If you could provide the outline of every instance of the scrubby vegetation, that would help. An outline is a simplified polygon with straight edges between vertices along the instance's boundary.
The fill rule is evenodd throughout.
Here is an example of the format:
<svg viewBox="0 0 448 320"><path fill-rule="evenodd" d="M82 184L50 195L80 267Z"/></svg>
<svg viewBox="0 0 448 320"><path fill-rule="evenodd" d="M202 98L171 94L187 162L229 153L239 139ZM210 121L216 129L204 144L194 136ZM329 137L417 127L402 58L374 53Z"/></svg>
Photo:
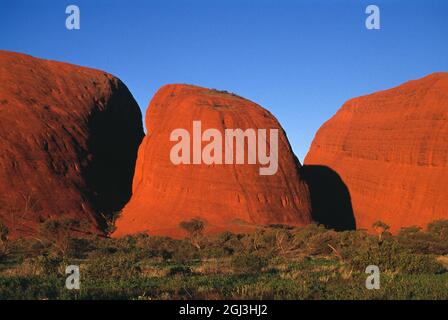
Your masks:
<svg viewBox="0 0 448 320"><path fill-rule="evenodd" d="M142 234L116 239L93 237L70 238L69 229L77 225L72 220L46 222L42 226L42 238L9 240L7 228L0 224L0 299L7 299L444 299L448 299L448 221L438 221L431 223L425 231L415 227L403 229L393 236L384 223L378 222L374 226L378 234L370 234L364 231L352 231L336 232L317 225L295 228L279 225L267 227L250 234L234 234L229 232L213 235L202 235L204 225L198 220L183 222L182 227L190 234L186 239L180 240ZM69 290L65 288L65 268L69 265L80 265L81 290ZM379 290L367 290L365 286L366 277L365 268L370 265L377 265L381 272L381 285Z"/></svg>

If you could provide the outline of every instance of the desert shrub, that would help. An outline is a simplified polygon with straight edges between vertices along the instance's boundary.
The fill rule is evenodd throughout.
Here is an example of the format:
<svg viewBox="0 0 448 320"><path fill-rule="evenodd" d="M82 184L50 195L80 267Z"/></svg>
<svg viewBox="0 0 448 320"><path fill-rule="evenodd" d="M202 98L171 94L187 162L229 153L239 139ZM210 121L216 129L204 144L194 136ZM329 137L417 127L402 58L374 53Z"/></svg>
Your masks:
<svg viewBox="0 0 448 320"><path fill-rule="evenodd" d="M202 242L201 247L200 256L202 259L215 258L221 258L232 255L233 251L234 250L229 250L229 248L218 243L214 242L210 242L206 241L208 242Z"/></svg>
<svg viewBox="0 0 448 320"><path fill-rule="evenodd" d="M254 254L239 254L232 257L231 264L232 268L238 273L257 273L259 272L268 265L268 260L264 257Z"/></svg>
<svg viewBox="0 0 448 320"><path fill-rule="evenodd" d="M293 226L281 224L272 224L268 225L269 228L281 230L293 230L294 228Z"/></svg>
<svg viewBox="0 0 448 320"><path fill-rule="evenodd" d="M363 272L368 265L377 265L382 272L397 272L400 263L399 256L402 250L402 248L394 241L377 241L371 243L370 246L356 249L354 247L353 254L347 260L350 265L354 267L355 271Z"/></svg>
<svg viewBox="0 0 448 320"><path fill-rule="evenodd" d="M227 240L222 244L225 250L232 254L240 253L246 251L246 247L244 243L244 240L248 238L246 235L242 234L232 234L228 240Z"/></svg>
<svg viewBox="0 0 448 320"><path fill-rule="evenodd" d="M98 246L93 246L95 245L91 244L93 248L88 252L87 257L89 259L97 259L101 258L105 256L112 255L118 252L120 250L113 243L109 243L109 245L104 245L102 244Z"/></svg>
<svg viewBox="0 0 448 320"><path fill-rule="evenodd" d="M389 231L391 227L382 221L379 220L375 222L372 225L373 230L377 233L378 237L378 240L381 241L384 239L389 239L392 237L392 233Z"/></svg>
<svg viewBox="0 0 448 320"><path fill-rule="evenodd" d="M234 234L232 232L226 231L217 235L218 239L217 241L220 243L224 243L230 240L234 237Z"/></svg>
<svg viewBox="0 0 448 320"><path fill-rule="evenodd" d="M368 265L377 265L382 272L406 274L431 274L443 272L444 268L435 260L434 256L426 255L417 255L405 249L394 239L389 239L375 243L368 247L356 250L351 258L348 263L355 268L356 271L363 272Z"/></svg>
<svg viewBox="0 0 448 320"><path fill-rule="evenodd" d="M139 233L137 234L131 235L116 239L105 239L104 242L109 244L109 246L111 242L119 251L124 252L136 252L143 253L143 251L147 250L148 242L151 237L146 233Z"/></svg>
<svg viewBox="0 0 448 320"><path fill-rule="evenodd" d="M339 257L341 255L338 248L339 238L341 233L326 229L323 225L310 224L310 225L291 231L291 238L288 240L290 248L296 252L308 255L331 255L335 254Z"/></svg>
<svg viewBox="0 0 448 320"><path fill-rule="evenodd" d="M62 257L45 254L43 254L30 258L24 259L21 266L21 270L31 275L47 276L54 275L61 275L63 272L63 261Z"/></svg>
<svg viewBox="0 0 448 320"><path fill-rule="evenodd" d="M82 259L86 258L89 252L94 249L91 242L87 239L81 238L69 238L68 241L66 253L66 257L69 258Z"/></svg>
<svg viewBox="0 0 448 320"><path fill-rule="evenodd" d="M333 231L328 231L326 232L322 232L310 237L308 242L307 249L307 253L311 255L328 255L332 254L341 255L335 248L336 242L336 237L337 233Z"/></svg>
<svg viewBox="0 0 448 320"><path fill-rule="evenodd" d="M186 231L187 231L188 234L193 235L197 234L202 233L202 232L204 228L204 222L198 219L192 219L188 221L182 221L179 225L180 227Z"/></svg>
<svg viewBox="0 0 448 320"><path fill-rule="evenodd" d="M428 224L428 225L427 229L428 233L436 235L440 240L443 240L448 241L448 220L437 220Z"/></svg>
<svg viewBox="0 0 448 320"><path fill-rule="evenodd" d="M201 238L200 243L201 249L199 253L202 258L214 258L231 256L233 254L241 252L251 251L247 249L248 245L248 235L238 234L234 234L230 232L224 232L222 233L209 235Z"/></svg>
<svg viewBox="0 0 448 320"><path fill-rule="evenodd" d="M132 251L135 252L139 252L143 256L149 258L160 258L166 261L172 260L177 263L182 263L190 260L199 258L199 252L197 248L188 240L182 240L172 239L167 237L155 236L148 236L143 240L139 241Z"/></svg>
<svg viewBox="0 0 448 320"><path fill-rule="evenodd" d="M440 274L445 272L445 268L436 260L434 256L430 255L418 255L404 254L402 258L403 262L401 265L401 272L405 274Z"/></svg>
<svg viewBox="0 0 448 320"><path fill-rule="evenodd" d="M276 242L276 235L278 231L273 229L262 229L253 234L253 249L257 251L271 251L275 250Z"/></svg>
<svg viewBox="0 0 448 320"><path fill-rule="evenodd" d="M418 227L408 227L400 229L400 230L396 237L397 241L406 249L411 252L417 254L437 254L441 255L448 254L448 239L444 241L443 236L443 230L437 231L431 230L433 231L424 232Z"/></svg>
<svg viewBox="0 0 448 320"><path fill-rule="evenodd" d="M220 273L224 274L228 274L231 270L230 265L230 259L212 258L208 258L210 259L202 260L201 263L193 267L193 271L196 273L204 275L211 274L215 275Z"/></svg>
<svg viewBox="0 0 448 320"><path fill-rule="evenodd" d="M199 240L202 235L202 233L204 229L204 222L198 219L192 219L189 221L182 221L179 225L180 227L186 231L191 241L191 243L199 249L200 249Z"/></svg>
<svg viewBox="0 0 448 320"><path fill-rule="evenodd" d="M183 265L177 265L170 268L168 275L172 276L173 275L188 275L192 273L192 271L190 267Z"/></svg>
<svg viewBox="0 0 448 320"><path fill-rule="evenodd" d="M19 263L28 258L37 257L43 255L48 255L49 251L51 251L51 246L37 239L23 238L17 238L19 239L10 240L8 245L11 259Z"/></svg>
<svg viewBox="0 0 448 320"><path fill-rule="evenodd" d="M308 250L309 246L309 240L310 238L322 233L326 233L328 231L324 226L315 224L310 224L306 226L301 228L298 228L292 231L292 235L293 239L292 239L294 246L298 249L304 250L304 251Z"/></svg>
<svg viewBox="0 0 448 320"><path fill-rule="evenodd" d="M40 234L43 239L52 246L56 253L65 256L68 250L70 245L71 238L72 232L81 226L78 220L67 218L62 219L49 219L41 224L40 229Z"/></svg>
<svg viewBox="0 0 448 320"><path fill-rule="evenodd" d="M233 249L229 248L229 246L225 244L231 240L234 235L230 232L226 232L218 234L212 234L201 238L200 243L201 250L200 251L200 257L204 259L213 258L225 257L233 254Z"/></svg>
<svg viewBox="0 0 448 320"><path fill-rule="evenodd" d="M103 220L102 223L103 230L106 234L109 238L110 237L112 233L116 231L116 225L115 223L117 219L118 219L122 212L120 211L115 211L109 214L105 213L99 213Z"/></svg>
<svg viewBox="0 0 448 320"><path fill-rule="evenodd" d="M390 228L391 227L382 221L380 219L372 224L373 229L379 233L381 234L382 233L387 232Z"/></svg>
<svg viewBox="0 0 448 320"><path fill-rule="evenodd" d="M140 264L142 259L139 255L131 253L130 254L116 253L116 254L105 256L107 257L99 257L96 259L90 259L86 265L86 269L84 273L88 279L96 279L99 277L107 277L111 279L125 279L136 278L141 275L141 269Z"/></svg>
<svg viewBox="0 0 448 320"><path fill-rule="evenodd" d="M183 263L200 258L198 249L189 242L187 241L180 241L176 242L176 246L173 247L171 253L171 258L173 262L179 263Z"/></svg>
<svg viewBox="0 0 448 320"><path fill-rule="evenodd" d="M98 258L96 257L111 255L117 252L118 250L119 249L113 246L109 246L107 247L102 247L97 249L89 254L89 258Z"/></svg>
<svg viewBox="0 0 448 320"><path fill-rule="evenodd" d="M60 298L61 291L66 291L63 282L64 280L59 277L53 276L44 277L40 276L27 276L25 277L9 277L11 278L0 277L0 295L1 299L28 300L35 299L39 300L56 299Z"/></svg>
<svg viewBox="0 0 448 320"><path fill-rule="evenodd" d="M101 247L96 250L107 251L109 252L126 254L133 253L143 258L160 258L166 261L173 260L180 262L198 258L198 249L192 245L189 240L180 240L159 236L150 236L146 234L136 234L138 235L129 236L118 239L107 239ZM92 254L101 254L101 252L95 252Z"/></svg>
<svg viewBox="0 0 448 320"><path fill-rule="evenodd" d="M77 239L68 238L64 257L49 240L20 239L9 242L10 254L6 263L0 264L0 297L5 299L18 298L43 299L194 299L202 298L221 299L249 298L253 299L448 299L446 287L448 274L438 262L444 260L429 253L439 254L444 252L445 222L436 222L426 231L416 228L405 228L396 235L389 235L387 230L381 232L381 237L362 231L335 232L316 225L297 228L270 226L248 234L226 233L203 236L198 239L199 249L188 239L181 240L143 234L115 239L100 237ZM77 264L81 266L82 290L73 292L64 289L65 267L70 264ZM372 264L378 265L381 272L381 290L365 290L365 268Z"/></svg>
<svg viewBox="0 0 448 320"><path fill-rule="evenodd" d="M359 251L364 251L369 250L370 247L378 242L378 240L364 231L345 231L341 232L338 232L335 236L334 244L333 245L339 254L335 254L344 261L348 261L358 254Z"/></svg>
<svg viewBox="0 0 448 320"><path fill-rule="evenodd" d="M270 228L259 230L255 233L250 235L250 238L252 242L250 247L246 251L252 252L256 252L267 257L280 254L286 254L290 252L293 248L292 239L292 235L289 230L285 228L276 227L274 228Z"/></svg>

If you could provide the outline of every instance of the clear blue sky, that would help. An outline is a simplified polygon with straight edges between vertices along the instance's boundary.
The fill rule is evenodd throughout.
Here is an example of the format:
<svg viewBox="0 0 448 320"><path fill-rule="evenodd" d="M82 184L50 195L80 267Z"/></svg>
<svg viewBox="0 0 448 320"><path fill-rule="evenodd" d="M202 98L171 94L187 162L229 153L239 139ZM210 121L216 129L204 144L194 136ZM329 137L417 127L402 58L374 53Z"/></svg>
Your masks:
<svg viewBox="0 0 448 320"><path fill-rule="evenodd" d="M317 130L323 122L330 118L347 99L395 86L408 80L418 78L436 71L448 71L448 0L383 1L341 0L320 1L244 0L73 0L69 1L49 0L0 0L0 48L101 69L116 75L126 83L144 112L152 96L161 85L169 83L188 83L231 91L257 102L272 112L279 120L285 129L296 153L302 161ZM65 27L65 7L70 4L79 5L81 12L81 30L69 32ZM377 4L381 11L381 30L367 30L363 24L367 16L364 12L368 4Z"/></svg>

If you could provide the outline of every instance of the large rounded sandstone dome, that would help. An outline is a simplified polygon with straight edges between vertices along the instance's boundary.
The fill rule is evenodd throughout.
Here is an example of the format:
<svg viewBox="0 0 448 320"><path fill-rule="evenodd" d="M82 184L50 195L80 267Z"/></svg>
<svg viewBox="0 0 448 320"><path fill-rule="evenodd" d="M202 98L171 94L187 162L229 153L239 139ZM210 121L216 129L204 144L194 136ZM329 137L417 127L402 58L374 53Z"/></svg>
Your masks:
<svg viewBox="0 0 448 320"><path fill-rule="evenodd" d="M167 85L160 89L150 103L146 117L147 135L139 149L137 164L133 184L133 196L124 209L120 218L117 222L116 236L142 232L174 236L180 236L179 223L195 218L205 222L205 232L240 229L258 225L279 224L304 225L311 221L309 193L306 185L300 178L300 166L278 121L267 111L255 103L230 93L188 85ZM184 128L192 135L194 121L200 121L202 133L211 128L217 129L224 137L226 129L255 129L267 129L268 136L271 129L278 129L278 168L274 174L262 176L259 164L248 164L246 147L246 160L244 164L205 164L176 164L171 161L170 154L177 142L170 141L170 136L175 129ZM199 146L204 149L208 143L203 141ZM267 137L267 151L270 151L270 141ZM228 146L223 142L223 149ZM194 147L191 141L191 152Z"/></svg>
<svg viewBox="0 0 448 320"><path fill-rule="evenodd" d="M138 146L143 136L143 132L140 109L125 85L118 78L101 71L58 62L39 59L26 55L4 51L0 51L0 221L7 225L13 235L23 235L35 233L40 223L49 219L72 218L78 220L86 230L101 232L104 216L122 208L129 199Z"/></svg>
<svg viewBox="0 0 448 320"><path fill-rule="evenodd" d="M435 219L448 219L448 73L435 73L424 78L406 83L395 88L379 92L350 100L329 120L318 130L304 164L326 166L337 173L348 187L358 228L370 228L374 222L380 220L388 224L395 230L404 226L424 226Z"/></svg>

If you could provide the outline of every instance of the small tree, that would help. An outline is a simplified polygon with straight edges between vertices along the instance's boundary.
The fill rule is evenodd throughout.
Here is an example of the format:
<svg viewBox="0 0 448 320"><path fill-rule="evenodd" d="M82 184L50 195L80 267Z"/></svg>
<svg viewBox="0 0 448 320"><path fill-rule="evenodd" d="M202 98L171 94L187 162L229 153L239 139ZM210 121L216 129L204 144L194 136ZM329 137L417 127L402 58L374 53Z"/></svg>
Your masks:
<svg viewBox="0 0 448 320"><path fill-rule="evenodd" d="M100 213L101 216L104 220L105 225L104 232L106 233L107 237L110 237L112 233L116 231L116 227L115 223L117 219L121 214L121 211L116 211L109 215L108 215L104 213Z"/></svg>
<svg viewBox="0 0 448 320"><path fill-rule="evenodd" d="M376 221L376 222L372 224L373 229L377 232L379 236L379 240L381 241L383 237L388 231L390 228L390 226L385 223L381 221Z"/></svg>
<svg viewBox="0 0 448 320"><path fill-rule="evenodd" d="M46 220L41 226L40 231L42 237L46 240L63 256L65 256L68 250L70 245L71 235L76 228L79 228L80 224L78 220L67 218L57 220L53 219Z"/></svg>
<svg viewBox="0 0 448 320"><path fill-rule="evenodd" d="M189 236L191 242L196 248L200 249L199 240L202 235L204 228L204 222L198 219L192 219L189 221L184 221L179 224L179 226L187 232Z"/></svg>
<svg viewBox="0 0 448 320"><path fill-rule="evenodd" d="M19 197L12 203L4 206L4 210L6 211L6 215L9 219L10 232L14 234L22 228L25 222L27 216L34 213L38 211L40 207L38 201L28 194L21 193Z"/></svg>

